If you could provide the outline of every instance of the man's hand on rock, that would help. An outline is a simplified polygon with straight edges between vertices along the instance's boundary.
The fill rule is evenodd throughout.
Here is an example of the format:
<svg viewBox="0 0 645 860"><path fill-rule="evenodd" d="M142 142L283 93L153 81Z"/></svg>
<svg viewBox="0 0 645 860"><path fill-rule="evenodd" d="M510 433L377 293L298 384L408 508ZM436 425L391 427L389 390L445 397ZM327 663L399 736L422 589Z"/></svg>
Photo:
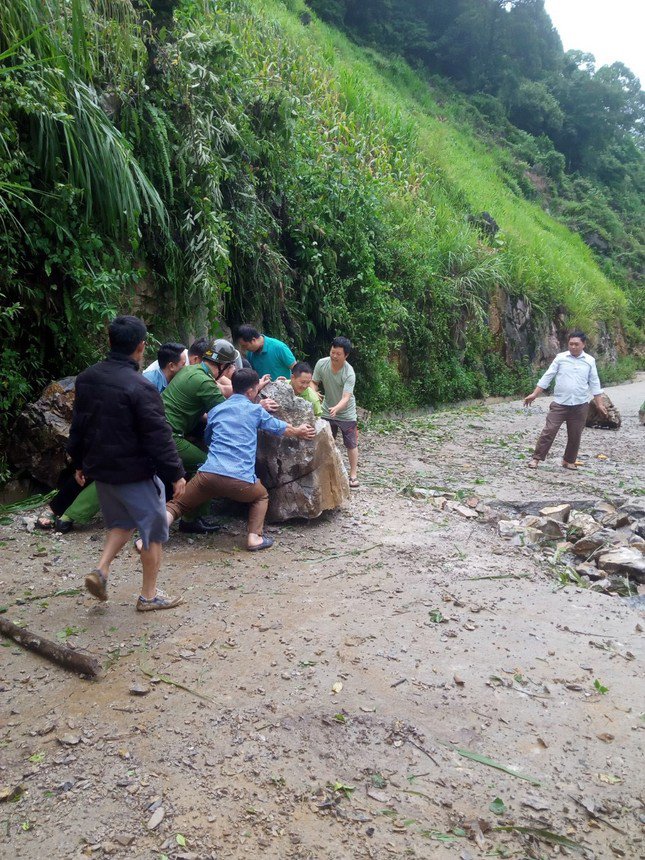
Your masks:
<svg viewBox="0 0 645 860"><path fill-rule="evenodd" d="M303 424L296 428L297 434L299 438L307 439L311 439L315 438L316 434L315 429L311 426L307 424Z"/></svg>
<svg viewBox="0 0 645 860"><path fill-rule="evenodd" d="M280 407L279 403L273 399L267 397L265 398L261 398L260 403L268 412L272 413L278 410Z"/></svg>
<svg viewBox="0 0 645 860"><path fill-rule="evenodd" d="M270 374L265 374L259 379L258 391L261 391L267 385L272 381ZM283 380L286 381L284 377L279 377L277 381Z"/></svg>

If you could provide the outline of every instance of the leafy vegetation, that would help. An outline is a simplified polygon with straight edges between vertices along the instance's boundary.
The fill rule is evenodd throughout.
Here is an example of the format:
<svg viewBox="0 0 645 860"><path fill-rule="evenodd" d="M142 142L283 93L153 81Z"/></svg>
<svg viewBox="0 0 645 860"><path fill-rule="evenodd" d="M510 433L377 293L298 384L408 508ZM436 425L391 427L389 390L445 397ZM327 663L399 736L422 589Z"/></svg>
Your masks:
<svg viewBox="0 0 645 860"><path fill-rule="evenodd" d="M445 83L416 74L404 61L354 46L344 35L313 18L299 0L226 0L0 0L0 348L6 373L0 392L6 432L12 415L47 379L79 370L101 353L106 321L118 310L141 313L157 338L185 337L250 320L294 344L297 354L315 359L327 351L330 337L342 332L355 341L360 401L375 410L519 390L531 377L530 360L555 319L559 335L569 323L583 325L611 340L622 328L631 339L639 338L639 320L620 289L632 272L607 257L604 273L583 241L545 212L522 164L540 164L552 189L567 185L555 208L584 235L601 218L604 237L624 228L610 206L591 208L588 179L571 179L551 141L514 128L504 147L495 139L511 128L504 113L495 132L493 95L477 107ZM504 330L491 324L491 307L507 308L520 299L528 310L531 338L527 349L508 350ZM488 231L479 214L490 211L501 229Z"/></svg>

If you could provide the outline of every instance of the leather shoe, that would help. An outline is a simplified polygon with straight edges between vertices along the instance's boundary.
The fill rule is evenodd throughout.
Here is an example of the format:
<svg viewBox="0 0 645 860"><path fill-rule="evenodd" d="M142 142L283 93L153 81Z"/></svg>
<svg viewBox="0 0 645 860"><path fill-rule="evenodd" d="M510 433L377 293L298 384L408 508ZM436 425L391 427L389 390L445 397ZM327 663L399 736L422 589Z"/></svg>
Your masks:
<svg viewBox="0 0 645 860"><path fill-rule="evenodd" d="M216 532L220 530L220 525L207 521L202 518L199 518L195 520L187 522L183 520L179 523L178 529L180 532L192 534L207 534Z"/></svg>

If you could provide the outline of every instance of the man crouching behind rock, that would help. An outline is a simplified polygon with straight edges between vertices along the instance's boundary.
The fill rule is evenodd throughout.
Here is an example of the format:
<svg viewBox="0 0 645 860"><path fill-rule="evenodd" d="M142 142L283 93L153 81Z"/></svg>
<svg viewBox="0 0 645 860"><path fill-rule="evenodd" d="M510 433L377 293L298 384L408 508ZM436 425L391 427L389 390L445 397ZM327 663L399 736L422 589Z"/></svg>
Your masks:
<svg viewBox="0 0 645 860"><path fill-rule="evenodd" d="M155 588L162 557L162 545L168 538L163 480L173 484L174 498L180 498L185 489L185 474L164 411L160 395L154 386L139 374L139 364L144 352L147 332L145 324L134 316L118 316L109 326L110 351L107 358L79 374L76 381L76 393L68 449L76 470L77 481L83 486L87 477L95 481L104 521L108 531L102 555L97 567L85 577L85 586L91 594L102 601L107 600L107 581L111 563L138 528L142 544L143 585L136 606L139 611L167 609L179 605L183 599L169 596Z"/></svg>
<svg viewBox="0 0 645 860"><path fill-rule="evenodd" d="M249 504L247 549L253 552L268 549L273 545L273 538L263 535L264 522L269 500L267 490L255 474L256 455L259 429L274 435L310 440L315 438L316 432L314 428L304 423L296 427L272 416L260 405L255 403L261 384L257 373L250 368L237 370L232 377L233 396L209 411L204 439L209 446L207 458L187 485L184 495L179 499L175 497L167 504L168 525L213 498L225 498Z"/></svg>

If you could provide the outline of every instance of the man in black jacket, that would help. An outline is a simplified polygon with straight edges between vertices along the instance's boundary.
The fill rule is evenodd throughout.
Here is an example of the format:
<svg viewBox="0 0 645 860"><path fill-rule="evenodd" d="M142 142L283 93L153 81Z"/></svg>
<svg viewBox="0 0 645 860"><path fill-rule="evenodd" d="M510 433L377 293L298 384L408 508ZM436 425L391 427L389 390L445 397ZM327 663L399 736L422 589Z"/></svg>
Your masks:
<svg viewBox="0 0 645 860"><path fill-rule="evenodd" d="M143 586L136 607L139 612L170 608L181 604L181 598L172 598L155 588L162 555L162 545L168 538L163 480L172 484L175 497L182 496L185 486L185 472L177 452L158 391L138 373L147 334L144 322L134 316L118 316L109 326L110 351L106 359L92 366L77 376L74 410L68 446L79 484L83 485L88 478L95 481L108 534L99 564L84 580L87 590L100 600L107 600L107 580L111 563L137 528L142 544Z"/></svg>

